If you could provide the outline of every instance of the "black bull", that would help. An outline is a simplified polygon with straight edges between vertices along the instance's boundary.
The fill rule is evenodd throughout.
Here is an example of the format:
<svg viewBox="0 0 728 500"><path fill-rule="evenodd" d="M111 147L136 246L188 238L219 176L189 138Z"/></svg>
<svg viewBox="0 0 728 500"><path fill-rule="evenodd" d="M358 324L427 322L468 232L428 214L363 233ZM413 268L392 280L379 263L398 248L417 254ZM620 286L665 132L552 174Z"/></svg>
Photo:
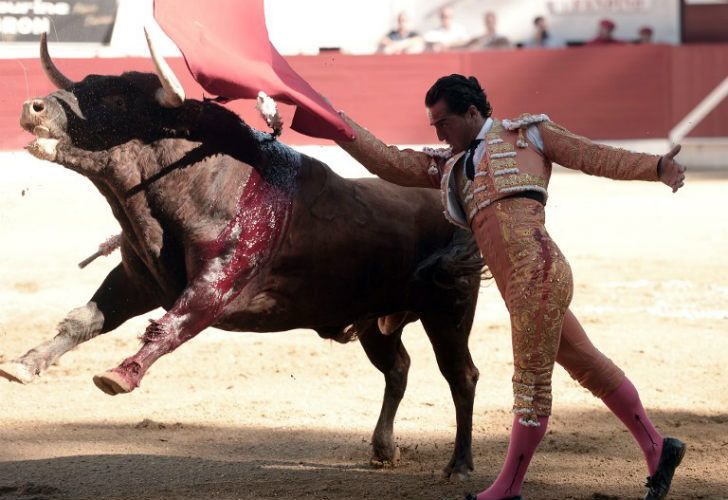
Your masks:
<svg viewBox="0 0 728 500"><path fill-rule="evenodd" d="M253 130L231 112L213 103L170 97L163 69L158 74L126 73L118 77L90 75L80 82L67 81L47 57L44 39L41 52L44 69L60 90L24 104L20 125L37 136L28 148L35 156L56 162L87 177L107 200L122 229L120 264L112 270L87 304L71 311L59 325L57 336L0 367L0 376L28 383L68 350L133 318L161 306L168 312L148 327L139 353L93 379L108 394L133 391L152 362L209 326L231 331L271 332L299 328L312 328L323 337L343 341L358 338L371 362L384 374L386 383L380 416L373 434L373 456L380 461L393 461L396 453L392 430L395 414L406 388L409 358L401 339L403 325L419 317L433 346L440 370L449 384L456 409L457 431L453 454L445 472L462 478L473 469L471 451L472 410L478 372L471 359L468 344L483 263L470 234L445 222L436 193L428 190L402 188L377 179L346 180L333 173L325 164L294 151L267 134ZM249 263L248 274L230 278L229 300L213 308L215 285L207 271L242 266L225 249L240 248L240 233L225 231L244 212L248 226L288 206L288 216L277 221L280 234L266 259ZM289 204L257 200L261 207L237 205L245 197L244 186L289 194ZM224 250L209 253L210 242L215 242Z"/></svg>

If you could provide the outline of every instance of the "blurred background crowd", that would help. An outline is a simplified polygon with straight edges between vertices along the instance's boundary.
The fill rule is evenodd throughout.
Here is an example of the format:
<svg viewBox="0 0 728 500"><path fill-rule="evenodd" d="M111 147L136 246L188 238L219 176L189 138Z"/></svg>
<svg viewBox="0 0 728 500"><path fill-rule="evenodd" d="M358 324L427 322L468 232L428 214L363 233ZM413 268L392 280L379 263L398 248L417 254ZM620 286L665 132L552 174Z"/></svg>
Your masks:
<svg viewBox="0 0 728 500"><path fill-rule="evenodd" d="M567 41L552 32L544 15L534 17L532 23L533 27L531 36L527 40L515 41L498 29L498 14L492 10L485 11L482 15L483 26L481 33L473 34L456 20L453 7L447 4L441 8L438 13L440 24L436 27L421 33L412 29L408 13L404 10L398 13L395 27L380 40L377 51L386 54L417 53L427 51L441 52L451 50L485 50L519 48L559 48L564 46L618 44L627 43L653 43L654 29L648 25L640 26L634 37L622 39L615 37L616 23L607 17L598 21L594 38L586 41L576 40Z"/></svg>
<svg viewBox="0 0 728 500"><path fill-rule="evenodd" d="M389 54L506 49L555 48L600 44L728 42L728 0L366 0L339 1L335 0L267 0L265 4L268 27L273 44L284 55L315 54L330 51L352 54ZM128 56L146 56L146 48L139 34L142 25L151 23L152 0L0 0L0 58L24 57L33 55L40 32L51 31L51 40L67 44L61 50L71 55ZM175 48L168 44L165 51L173 53Z"/></svg>

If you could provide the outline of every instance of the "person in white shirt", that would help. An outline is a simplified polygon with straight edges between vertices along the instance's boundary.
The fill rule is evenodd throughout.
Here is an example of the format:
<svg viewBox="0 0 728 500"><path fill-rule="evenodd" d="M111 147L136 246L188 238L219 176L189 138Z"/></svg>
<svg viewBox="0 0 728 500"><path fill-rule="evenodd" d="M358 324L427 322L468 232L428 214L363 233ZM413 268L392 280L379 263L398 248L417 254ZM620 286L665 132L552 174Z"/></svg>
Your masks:
<svg viewBox="0 0 728 500"><path fill-rule="evenodd" d="M470 38L466 29L460 24L453 20L454 15L452 7L445 6L441 9L439 14L441 23L439 27L425 33L423 38L428 45L429 49L436 52L440 52L450 50L454 48L462 46L467 43Z"/></svg>
<svg viewBox="0 0 728 500"><path fill-rule="evenodd" d="M497 32L497 18L495 13L491 11L486 11L483 17L485 31L482 35L472 39L465 47L467 50L484 50L510 48L512 45L508 38Z"/></svg>

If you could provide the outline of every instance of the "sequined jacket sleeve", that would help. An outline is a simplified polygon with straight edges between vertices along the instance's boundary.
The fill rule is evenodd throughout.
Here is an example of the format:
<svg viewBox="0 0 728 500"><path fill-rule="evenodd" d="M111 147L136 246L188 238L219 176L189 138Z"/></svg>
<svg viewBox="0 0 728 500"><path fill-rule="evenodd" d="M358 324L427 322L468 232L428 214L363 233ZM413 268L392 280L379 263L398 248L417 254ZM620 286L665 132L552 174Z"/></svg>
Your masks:
<svg viewBox="0 0 728 500"><path fill-rule="evenodd" d="M538 129L542 137L544 156L549 160L565 167L582 171L588 174L620 180L640 180L655 181L659 180L657 167L661 156L633 152L596 143L585 137L579 136L552 122L547 121L539 124Z"/></svg>
<svg viewBox="0 0 728 500"><path fill-rule="evenodd" d="M342 114L343 119L352 127L356 135L356 140L349 142L337 142L341 147L368 170L383 179L402 186L436 188L440 188L441 168L445 161L425 153L409 149L401 150L394 146L387 146L367 130L356 123L347 116Z"/></svg>

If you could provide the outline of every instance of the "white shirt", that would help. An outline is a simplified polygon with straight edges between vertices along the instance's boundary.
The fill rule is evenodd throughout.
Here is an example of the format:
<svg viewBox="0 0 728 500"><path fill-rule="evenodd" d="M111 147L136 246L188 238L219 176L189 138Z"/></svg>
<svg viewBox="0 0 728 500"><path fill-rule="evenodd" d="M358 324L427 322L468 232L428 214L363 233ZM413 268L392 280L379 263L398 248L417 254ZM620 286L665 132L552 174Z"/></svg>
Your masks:
<svg viewBox="0 0 728 500"><path fill-rule="evenodd" d="M476 166L480 163L485 153L486 142L485 139L486 135L493 126L494 120L489 117L483 125L476 138L481 140L474 152L473 161ZM527 127L526 137L536 148L538 152L543 153L543 141L537 126L535 124ZM466 151L463 157L462 165L464 165L469 155L469 151Z"/></svg>
<svg viewBox="0 0 728 500"><path fill-rule="evenodd" d="M455 45L461 45L467 43L469 39L469 35L466 29L461 25L457 23L452 23L449 29L445 29L441 27L426 32L423 37L426 42L432 44L441 44L447 47Z"/></svg>

